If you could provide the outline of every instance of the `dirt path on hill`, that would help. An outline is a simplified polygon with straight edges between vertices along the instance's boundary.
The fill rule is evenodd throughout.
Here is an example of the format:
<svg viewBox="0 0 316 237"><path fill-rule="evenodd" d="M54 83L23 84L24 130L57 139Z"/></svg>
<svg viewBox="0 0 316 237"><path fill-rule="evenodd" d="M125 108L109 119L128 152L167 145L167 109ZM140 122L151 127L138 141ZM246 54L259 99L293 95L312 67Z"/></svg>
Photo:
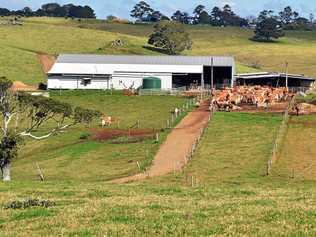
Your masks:
<svg viewBox="0 0 316 237"><path fill-rule="evenodd" d="M37 55L38 59L40 62L42 66L43 71L46 73L51 69L56 60L55 57L47 54L40 53L38 54Z"/></svg>
<svg viewBox="0 0 316 237"><path fill-rule="evenodd" d="M208 103L204 102L201 107L189 113L171 132L167 137L166 141L162 145L159 150L154 159L153 164L147 172L124 178L111 181L114 183L125 183L144 179L148 177L160 176L165 175L176 170L180 170L186 163L185 158L188 152L191 148L194 142L198 137L202 129L208 122L209 117L210 113L208 110Z"/></svg>

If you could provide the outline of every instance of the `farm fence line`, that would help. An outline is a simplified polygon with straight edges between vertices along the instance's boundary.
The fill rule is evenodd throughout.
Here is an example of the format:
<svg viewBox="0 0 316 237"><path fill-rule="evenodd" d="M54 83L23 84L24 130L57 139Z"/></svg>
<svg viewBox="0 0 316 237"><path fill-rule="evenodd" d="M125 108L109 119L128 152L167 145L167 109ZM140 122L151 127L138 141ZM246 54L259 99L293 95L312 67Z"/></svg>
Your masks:
<svg viewBox="0 0 316 237"><path fill-rule="evenodd" d="M200 129L200 132L198 136L193 143L191 149L189 149L185 157L184 158L184 166L190 161L193 159L194 154L196 151L200 143L211 120L215 111L211 110L208 118L208 122ZM190 176L187 176L186 174L186 183L190 184L193 187L198 187L199 185L199 181L194 175Z"/></svg>
<svg viewBox="0 0 316 237"><path fill-rule="evenodd" d="M199 95L195 97L189 99L181 106L179 106L175 108L170 111L171 113L170 117L167 119L165 124L163 124L162 128L167 130L171 129L171 130L175 128L180 121L189 113L194 110L194 109L199 101L202 101L208 99L210 95L210 92L205 92L207 93L202 93ZM191 158L197 146L197 143L200 142L202 136L207 126L207 123L206 125L201 131L198 137L192 146L191 152L190 152L185 156L188 157L188 155L192 153L192 154ZM180 164L179 162L173 164L174 169L174 173L187 163L187 161L184 161L186 162ZM157 131L153 137L156 143L159 143L161 139L160 133L158 132ZM137 124L139 129L141 127L140 124L139 119L138 121L134 126ZM148 175L146 169L145 169L143 174ZM209 116L209 121L211 118L211 116ZM194 151L192 152L192 148ZM187 159L186 157L185 160Z"/></svg>
<svg viewBox="0 0 316 237"><path fill-rule="evenodd" d="M288 124L290 116L289 113L290 109L293 107L295 102L296 96L294 96L289 103L284 113L281 125L280 126L273 141L272 157L269 160L267 164L267 168L266 175L270 175L271 173L272 168L273 164L277 161L278 156L283 142L288 129Z"/></svg>

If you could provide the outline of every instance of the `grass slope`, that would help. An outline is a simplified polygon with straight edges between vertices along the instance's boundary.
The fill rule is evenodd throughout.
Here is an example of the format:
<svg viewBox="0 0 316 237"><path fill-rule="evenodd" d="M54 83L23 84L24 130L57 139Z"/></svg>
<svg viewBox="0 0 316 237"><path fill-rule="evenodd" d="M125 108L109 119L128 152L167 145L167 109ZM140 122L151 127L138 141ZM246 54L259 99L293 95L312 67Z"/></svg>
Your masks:
<svg viewBox="0 0 316 237"><path fill-rule="evenodd" d="M57 235L76 236L203 236L280 236L312 236L316 234L315 221L316 206L314 200L316 193L313 183L293 181L281 178L261 177L261 168L270 155L273 131L280 123L280 116L266 115L252 115L240 113L217 113L210 124L201 144L184 174L180 173L127 185L114 185L101 182L82 181L79 176L86 175L86 166L82 165L76 168L77 176L63 177L61 172L58 182L48 182L43 183L27 180L16 181L6 184L0 183L0 204L28 196L45 198L57 201L57 206L46 209L36 208L17 210L4 209L0 213L0 236L53 236ZM196 188L185 182L185 175L195 174L202 181ZM76 151L81 152L85 147Z"/></svg>
<svg viewBox="0 0 316 237"><path fill-rule="evenodd" d="M13 179L20 180L33 180L37 179L36 169L35 163L38 162L48 180L82 180L91 181L108 180L117 177L123 177L139 172L136 162L138 162L142 168L148 167L160 144L156 143L152 139L130 144L112 144L109 142L98 142L90 139L81 141L80 136L83 132L91 132L89 128L84 128L76 127L64 133L42 141L27 141L26 145L21 148L19 158L13 165ZM159 130L166 127L166 120L170 118L170 111L177 107L181 107L187 102L185 98L170 96L127 97L118 93L111 95L105 92L85 91L78 92L70 91L63 91L61 95L57 92L52 93L53 98L70 103L75 106L79 106L98 110L105 114L113 116L120 121L120 129L126 129L132 126L140 119L140 128ZM99 120L92 124L92 128L99 128ZM164 139L168 131L161 132L161 139Z"/></svg>
<svg viewBox="0 0 316 237"><path fill-rule="evenodd" d="M316 115L310 115L308 116L300 116L298 117L294 116L290 118L288 131L285 137L284 143L282 147L281 153L278 158L275 169L273 167L273 172L275 176L290 177L302 180L316 180L316 169L315 165L316 149Z"/></svg>
<svg viewBox="0 0 316 237"><path fill-rule="evenodd" d="M60 100L71 104L75 106L80 106L93 109L100 111L106 115L111 116L120 120L120 128L127 128L133 126L139 120L142 128L159 129L166 127L166 121L171 115L172 110L177 107L181 107L186 103L186 99L182 97L170 96L123 96L121 91L115 92L111 95L110 91L86 91L62 91L60 96L60 91L52 91L51 94L52 98Z"/></svg>
<svg viewBox="0 0 316 237"><path fill-rule="evenodd" d="M235 113L228 115L224 113L216 113L194 158L194 162L190 163L185 172L195 175L201 182L241 182L250 179L259 180L265 173L265 165L271 156L272 142L282 118L278 115L272 115L268 114L264 115L260 114Z"/></svg>
<svg viewBox="0 0 316 237"><path fill-rule="evenodd" d="M0 43L2 52L0 59L2 74L13 80L19 80L33 84L43 81L45 77L36 58L36 52L42 52L56 55L62 53L87 53L110 54L159 54L143 47L147 44L148 36L152 30L152 25L108 24L99 20L84 20L80 22L76 20L53 18L27 18L23 26L10 26L4 25L0 26ZM286 37L274 43L259 43L248 40L253 34L251 30L230 27L226 28L219 28L207 26L185 26L192 36L194 44L192 51L187 51L183 54L196 55L233 55L237 61L237 70L241 73L261 70L272 71L284 71L285 60L289 62L289 72L298 73L316 77L314 69L316 65L316 32L287 32ZM128 44L123 47L114 48L110 47L110 42L118 38L122 39Z"/></svg>

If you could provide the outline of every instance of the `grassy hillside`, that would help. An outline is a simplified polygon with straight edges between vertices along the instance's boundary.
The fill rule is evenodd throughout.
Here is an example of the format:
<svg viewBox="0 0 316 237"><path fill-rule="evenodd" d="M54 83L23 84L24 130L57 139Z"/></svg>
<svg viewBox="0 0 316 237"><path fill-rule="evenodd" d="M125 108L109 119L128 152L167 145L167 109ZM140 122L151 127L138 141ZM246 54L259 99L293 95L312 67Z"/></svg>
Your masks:
<svg viewBox="0 0 316 237"><path fill-rule="evenodd" d="M124 185L110 184L110 180L138 173L137 161L143 169L149 165L169 130L162 131L160 144L150 139L133 143L115 144L110 141L99 142L91 137L81 140L82 134L93 134L98 128L97 120L90 127L76 127L64 133L39 142L30 141L20 149L19 158L12 163L12 183L0 183L0 236L192 236L316 236L315 183L312 178L314 174L305 170L314 164L315 116L292 117L280 159L273 169L273 176L264 176L267 161L271 156L274 135L281 122L281 115L236 113L215 113L193 158L183 171L160 177ZM132 25L106 24L102 21L79 21L45 18L29 18L23 26L0 26L0 72L13 80L19 80L29 83L38 83L45 78L35 55L39 52L57 54L63 52L113 54L158 54L143 47L146 43L146 37L153 27L149 25ZM262 70L282 70L282 64L287 58L290 62L290 71L315 76L316 37L314 32L288 32L286 37L278 43L268 44L256 43L248 40L252 32L235 28L217 28L197 26L186 26L194 38L194 49L184 54L202 55L213 54L234 55L239 63L239 72L252 71L247 65L262 64ZM187 102L184 98L166 96L128 97L103 91L55 91L51 93L52 98L87 108L92 108L119 119L121 128L126 129L139 120L142 129L160 130L170 116L170 110ZM6 203L27 198L39 198L54 201L56 205L48 208L36 207L21 209L4 209ZM109 41L122 37L129 45L119 48L110 48ZM38 182L36 163L40 165L45 177L45 182ZM294 180L288 176L293 166L297 167ZM121 141L129 141L124 136ZM310 95L309 100L315 99Z"/></svg>
<svg viewBox="0 0 316 237"><path fill-rule="evenodd" d="M57 136L41 141L28 140L25 146L21 147L18 160L13 164L13 179L18 180L37 180L35 165L36 161L40 165L47 179L51 181L65 180L69 181L74 180L96 181L112 179L116 177L123 177L139 172L137 163L138 161L142 169L149 166L160 144L154 142L153 138L133 143L119 144L115 144L111 141L106 141L100 142L93 139L93 134L100 130L99 119L91 125L91 128L77 127ZM186 102L185 98L169 96L129 97L124 96L118 93L112 95L105 92L74 92L69 91L60 93L58 92L52 93L52 98L67 102L75 106L79 106L98 110L107 115L111 116L120 121L119 125L121 130L134 126L139 119L141 129L149 129L150 132L154 130L160 132L162 141L168 132L168 130L161 132L160 130L166 126L166 120L170 118L172 110L176 107L182 107ZM84 133L92 134L88 139L79 139ZM116 122L112 127L117 128ZM122 139L128 140L126 137Z"/></svg>
<svg viewBox="0 0 316 237"><path fill-rule="evenodd" d="M282 147L281 153L278 158L276 166L273 170L274 175L279 176L286 177L290 177L295 179L304 180L316 180L316 165L315 161L316 153L316 116L314 115L294 117L291 117L289 124L289 129L286 135L284 143Z"/></svg>
<svg viewBox="0 0 316 237"><path fill-rule="evenodd" d="M19 80L31 83L37 83L46 79L36 58L36 52L42 52L56 55L60 53L88 53L111 54L158 54L158 53L145 48L148 36L152 30L152 25L108 24L103 21L97 20L78 21L69 19L49 18L27 18L23 26L0 26L0 43L2 51L0 58L2 74L13 80ZM259 43L248 40L253 34L251 30L235 28L219 28L207 26L185 26L192 36L194 44L192 51L183 52L184 54L195 55L231 55L236 58L238 65L238 72L246 72L259 70L272 71L284 71L284 62L289 61L289 72L298 73L316 77L314 69L316 65L316 32L286 32L286 37L274 43ZM118 38L122 39L128 44L123 47L111 48L109 42Z"/></svg>
<svg viewBox="0 0 316 237"><path fill-rule="evenodd" d="M191 162L185 171L195 176L203 183L232 182L241 182L251 179L256 180L262 178L266 171L265 165L270 158L271 154L272 146L271 142L275 136L277 130L281 120L280 115L271 115L234 113L230 115L223 113L218 113L214 117L196 154L192 163Z"/></svg>
<svg viewBox="0 0 316 237"><path fill-rule="evenodd" d="M43 198L55 201L57 205L49 208L3 209L0 213L0 234L6 236L37 236L41 235L92 236L208 236L212 235L231 236L269 236L273 235L296 236L311 236L316 234L315 223L315 207L314 197L316 193L313 183L295 181L287 178L274 178L262 176L262 168L271 153L273 132L280 122L280 117L271 115L252 115L240 113L217 113L213 119L195 156L183 173L147 180L143 182L126 185L115 185L98 182L99 172L110 167L115 170L120 168L109 160L100 164L101 157L90 160L87 154L79 159L76 154L69 155L66 151L63 166L69 166L74 173L70 176L61 171L61 165L57 169L45 170L46 173L54 174L58 182L48 180L44 183L33 181L20 168L15 175L17 181L7 184L0 183L0 203L27 197ZM191 175L198 177L198 183L191 186ZM92 162L102 165L94 170L89 168ZM86 147L82 147L76 151L81 152ZM99 153L98 149L91 154ZM90 171L90 179L86 177ZM75 166L81 160L82 164ZM27 163L26 159L20 163Z"/></svg>

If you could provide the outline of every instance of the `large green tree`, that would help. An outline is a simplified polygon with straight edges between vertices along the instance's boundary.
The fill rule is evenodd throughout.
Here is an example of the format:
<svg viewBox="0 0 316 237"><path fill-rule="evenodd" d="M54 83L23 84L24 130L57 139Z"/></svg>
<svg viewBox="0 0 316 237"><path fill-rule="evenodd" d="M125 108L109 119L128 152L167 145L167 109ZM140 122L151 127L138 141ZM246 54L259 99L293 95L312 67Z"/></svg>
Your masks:
<svg viewBox="0 0 316 237"><path fill-rule="evenodd" d="M205 6L203 5L200 5L196 6L193 12L194 16L194 19L195 23L199 23L200 16L203 11L205 11Z"/></svg>
<svg viewBox="0 0 316 237"><path fill-rule="evenodd" d="M179 10L177 10L171 17L172 20L178 22L182 23L183 24L189 24L191 21L192 17L186 12L182 12Z"/></svg>
<svg viewBox="0 0 316 237"><path fill-rule="evenodd" d="M198 23L201 24L210 24L210 18L209 14L205 11L202 11L200 15L199 14L199 18Z"/></svg>
<svg viewBox="0 0 316 237"><path fill-rule="evenodd" d="M146 17L150 16L154 11L150 6L149 4L144 1L140 1L140 2L136 4L131 12L130 16L139 20L141 20Z"/></svg>
<svg viewBox="0 0 316 237"><path fill-rule="evenodd" d="M295 10L294 12L290 6L287 6L283 11L279 12L279 17L283 25L286 26L291 24L295 22L294 21L299 17L299 15Z"/></svg>
<svg viewBox="0 0 316 237"><path fill-rule="evenodd" d="M5 78L0 78L0 115L2 124L0 128L0 168L2 175L2 179L5 181L10 181L11 179L10 173L12 160L17 157L19 146L22 139L27 138L38 140L41 140L65 131L70 127L80 123L90 123L96 117L100 115L99 112L78 107L74 108L71 105L48 98L36 96L32 96L26 93L16 93L10 90L12 82Z"/></svg>
<svg viewBox="0 0 316 237"><path fill-rule="evenodd" d="M191 41L189 33L186 32L184 26L181 24L177 22L163 21L161 21L154 26L154 31L150 36L148 42L149 44L159 48L164 49L167 53L171 55L175 55L179 54L185 50L187 50L191 49L192 45L192 41Z"/></svg>
<svg viewBox="0 0 316 237"><path fill-rule="evenodd" d="M272 41L273 39L277 39L284 36L285 35L283 31L282 24L280 21L278 21L277 17L272 15L273 11L265 11L261 12L258 18L258 22L256 26L255 33L253 39L259 41Z"/></svg>

